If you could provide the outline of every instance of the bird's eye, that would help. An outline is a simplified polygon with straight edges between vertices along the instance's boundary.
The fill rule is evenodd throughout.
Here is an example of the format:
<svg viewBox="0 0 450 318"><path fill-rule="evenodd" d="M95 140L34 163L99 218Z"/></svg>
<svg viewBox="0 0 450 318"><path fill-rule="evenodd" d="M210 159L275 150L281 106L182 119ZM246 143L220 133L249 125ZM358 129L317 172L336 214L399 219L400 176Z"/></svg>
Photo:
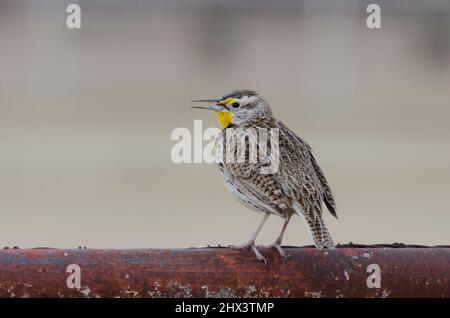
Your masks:
<svg viewBox="0 0 450 318"><path fill-rule="evenodd" d="M234 102L233 104L232 102L232 107L235 108L239 108L240 106L240 104L236 102Z"/></svg>

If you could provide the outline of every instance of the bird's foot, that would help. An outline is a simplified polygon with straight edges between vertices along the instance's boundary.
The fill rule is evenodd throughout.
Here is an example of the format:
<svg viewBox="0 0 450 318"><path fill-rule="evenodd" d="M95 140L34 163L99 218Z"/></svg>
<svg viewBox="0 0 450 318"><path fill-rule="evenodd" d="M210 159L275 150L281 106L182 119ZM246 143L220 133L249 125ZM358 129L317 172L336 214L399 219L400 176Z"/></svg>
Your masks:
<svg viewBox="0 0 450 318"><path fill-rule="evenodd" d="M262 246L266 248L274 249L278 252L281 257L285 258L285 259L289 257L289 255L283 250L279 241L275 241L273 244Z"/></svg>
<svg viewBox="0 0 450 318"><path fill-rule="evenodd" d="M253 251L257 259L267 265L267 261L264 256L260 253L256 246L254 241L250 241L243 244L235 245L230 245L229 248L236 249L246 250L250 250Z"/></svg>

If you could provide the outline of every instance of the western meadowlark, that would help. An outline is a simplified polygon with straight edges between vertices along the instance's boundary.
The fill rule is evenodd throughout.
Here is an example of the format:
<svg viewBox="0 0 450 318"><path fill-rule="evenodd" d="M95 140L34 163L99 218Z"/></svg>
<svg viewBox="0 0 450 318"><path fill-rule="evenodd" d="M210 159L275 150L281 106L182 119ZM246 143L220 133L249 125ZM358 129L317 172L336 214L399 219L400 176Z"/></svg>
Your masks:
<svg viewBox="0 0 450 318"><path fill-rule="evenodd" d="M259 130L263 128L268 129L278 129L278 147L279 165L277 171L270 173L261 173L261 162L229 162L225 159L218 164L228 190L242 203L248 207L264 214L263 218L256 231L247 243L232 247L252 250L260 261L267 262L255 246L255 241L268 217L272 214L278 215L285 219L280 235L270 247L275 248L283 258L286 254L281 247L283 236L292 215L296 214L302 217L306 224L317 248L334 248L334 243L323 218L322 207L323 201L330 213L337 218L335 201L330 187L322 171L312 153L311 147L280 121L273 117L271 109L267 101L255 91L249 90L237 90L220 98L214 99L195 100L192 102L206 102L210 103L209 107L192 107L215 111L222 129L221 133L216 139L216 147L218 141L223 140L222 147L226 142L227 138L225 134L228 130L238 128ZM245 150L248 156L249 146L247 142Z"/></svg>

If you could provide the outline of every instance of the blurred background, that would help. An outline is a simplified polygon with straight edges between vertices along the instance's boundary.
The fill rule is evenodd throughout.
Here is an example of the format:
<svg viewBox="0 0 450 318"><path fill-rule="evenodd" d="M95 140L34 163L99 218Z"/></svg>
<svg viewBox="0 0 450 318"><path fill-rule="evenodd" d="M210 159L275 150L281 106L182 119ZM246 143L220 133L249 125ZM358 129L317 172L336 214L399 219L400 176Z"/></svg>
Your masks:
<svg viewBox="0 0 450 318"><path fill-rule="evenodd" d="M248 239L262 216L244 208L228 194L215 164L172 164L170 151L176 142L170 140L171 131L179 126L193 130L193 119L204 119L204 128L216 126L214 115L189 109L191 99L220 96L236 88L248 88L258 90L272 105L275 115L311 144L337 198L339 222L327 214L328 225L337 242L450 244L450 1L376 1L381 7L381 29L368 30L366 7L371 1L232 1L181 0L140 1L80 0L82 28L71 30L66 27L66 7L71 1L0 0L0 246L36 247L40 246L104 248L155 247L181 247L239 243ZM311 241L300 219L296 217L287 230L285 244L304 245ZM271 217L262 233L259 243L270 243L281 229L282 219Z"/></svg>

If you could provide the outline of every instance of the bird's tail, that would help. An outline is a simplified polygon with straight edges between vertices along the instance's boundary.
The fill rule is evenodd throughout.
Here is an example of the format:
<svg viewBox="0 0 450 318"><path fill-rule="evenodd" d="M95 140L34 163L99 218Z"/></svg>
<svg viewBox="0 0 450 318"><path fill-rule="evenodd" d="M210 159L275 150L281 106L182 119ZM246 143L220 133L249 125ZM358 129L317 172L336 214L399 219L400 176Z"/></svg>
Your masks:
<svg viewBox="0 0 450 318"><path fill-rule="evenodd" d="M325 248L334 248L335 246L331 235L327 227L322 215L321 211L317 208L310 209L313 210L318 209L312 213L304 213L302 209L298 206L294 205L294 209L298 215L302 217L305 222L314 241L315 246L320 249Z"/></svg>

